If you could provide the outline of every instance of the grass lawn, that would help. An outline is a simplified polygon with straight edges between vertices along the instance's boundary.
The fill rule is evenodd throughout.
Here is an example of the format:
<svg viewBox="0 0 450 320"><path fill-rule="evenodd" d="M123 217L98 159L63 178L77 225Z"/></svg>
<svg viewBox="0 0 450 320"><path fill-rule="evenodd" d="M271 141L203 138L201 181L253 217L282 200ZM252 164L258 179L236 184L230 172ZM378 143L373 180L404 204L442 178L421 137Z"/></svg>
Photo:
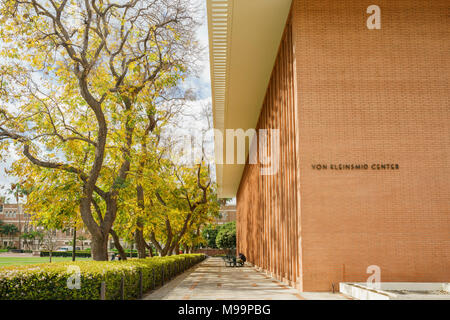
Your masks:
<svg viewBox="0 0 450 320"><path fill-rule="evenodd" d="M4 266L16 265L37 264L44 263L48 263L50 258L46 257L0 257L0 268ZM70 261L73 259L70 257L52 257L52 262ZM77 261L87 260L91 260L91 258L81 258L77 257L76 260Z"/></svg>

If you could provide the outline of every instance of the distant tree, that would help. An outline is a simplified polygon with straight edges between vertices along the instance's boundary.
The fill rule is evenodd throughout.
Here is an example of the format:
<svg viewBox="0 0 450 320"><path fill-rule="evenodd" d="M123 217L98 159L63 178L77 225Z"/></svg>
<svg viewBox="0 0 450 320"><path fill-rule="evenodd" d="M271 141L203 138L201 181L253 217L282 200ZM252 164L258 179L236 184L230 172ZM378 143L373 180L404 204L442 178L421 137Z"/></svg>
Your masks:
<svg viewBox="0 0 450 320"><path fill-rule="evenodd" d="M150 228L149 236L151 242L161 256L170 255L177 249L185 236L189 234L191 230L196 230L198 225L208 220L210 213L216 211L210 208L217 205L216 200L215 187L210 177L210 170L209 166L204 168L201 163L193 167L171 165L171 171L165 172L166 177L159 177L160 181L159 187L155 193L156 199L152 218L158 222ZM155 225L163 226L161 228L154 228ZM185 244L192 241L184 241ZM194 245L190 242L190 246Z"/></svg>
<svg viewBox="0 0 450 320"><path fill-rule="evenodd" d="M222 249L232 249L236 248L236 223L235 221L224 224L220 229L216 237L216 246Z"/></svg>
<svg viewBox="0 0 450 320"><path fill-rule="evenodd" d="M218 233L220 229L220 226L216 226L211 224L204 228L202 232L202 236L206 242L207 247L210 248L217 248L216 242L216 238Z"/></svg>
<svg viewBox="0 0 450 320"><path fill-rule="evenodd" d="M87 238L83 236L79 236L77 239L79 242L80 240L81 246L81 250L84 250L84 241L88 239Z"/></svg>
<svg viewBox="0 0 450 320"><path fill-rule="evenodd" d="M57 243L55 234L53 230L46 230L44 234L43 241L43 245L45 249L49 251L49 261L51 264L52 260L52 254L53 252L56 248Z"/></svg>
<svg viewBox="0 0 450 320"><path fill-rule="evenodd" d="M2 234L8 236L11 243L13 242L13 238L19 231L19 230L16 225L10 224L6 224L2 226L1 231Z"/></svg>
<svg viewBox="0 0 450 320"><path fill-rule="evenodd" d="M3 229L4 223L1 219L0 221L0 248L3 247Z"/></svg>
<svg viewBox="0 0 450 320"><path fill-rule="evenodd" d="M9 189L6 189L8 194L9 194L15 197L16 203L18 207L18 221L19 225L18 230L19 236L19 249L22 249L21 245L21 241L20 239L24 239L26 242L26 238L22 238L22 233L21 208L19 204L19 199L28 196L32 190L32 188L27 188L21 183L12 183ZM28 220L27 220L23 222L26 224L24 225L28 226Z"/></svg>
<svg viewBox="0 0 450 320"><path fill-rule="evenodd" d="M44 234L43 232L39 231L34 231L32 232L34 236L34 240L37 240L37 243L35 249L38 250L39 250L44 240L45 235Z"/></svg>
<svg viewBox="0 0 450 320"><path fill-rule="evenodd" d="M30 244L32 244L33 243L35 239L35 235L34 232L25 232L19 236L23 239L23 243L25 248L30 249Z"/></svg>

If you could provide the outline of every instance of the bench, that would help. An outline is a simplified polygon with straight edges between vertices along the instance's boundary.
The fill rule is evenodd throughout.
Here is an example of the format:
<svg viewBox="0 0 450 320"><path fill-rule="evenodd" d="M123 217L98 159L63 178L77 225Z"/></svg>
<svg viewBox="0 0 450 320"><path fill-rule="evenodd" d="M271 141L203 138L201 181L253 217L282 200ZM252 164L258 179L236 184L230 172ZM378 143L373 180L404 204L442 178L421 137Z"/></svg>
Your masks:
<svg viewBox="0 0 450 320"><path fill-rule="evenodd" d="M233 267L233 266L235 267L239 266L240 267L244 266L244 261L239 258L238 258L234 256L223 256L222 258L224 261L226 266Z"/></svg>

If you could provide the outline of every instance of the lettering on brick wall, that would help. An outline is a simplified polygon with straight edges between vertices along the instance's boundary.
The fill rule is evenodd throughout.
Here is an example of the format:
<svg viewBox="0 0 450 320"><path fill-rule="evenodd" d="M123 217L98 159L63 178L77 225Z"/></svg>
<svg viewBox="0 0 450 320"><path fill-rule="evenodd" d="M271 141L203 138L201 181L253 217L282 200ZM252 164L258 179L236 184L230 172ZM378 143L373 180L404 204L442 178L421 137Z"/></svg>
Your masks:
<svg viewBox="0 0 450 320"><path fill-rule="evenodd" d="M372 15L368 16L367 23L367 28L370 30L379 29L377 30L381 29L381 10L379 6L375 5L372 5L367 8L367 13Z"/></svg>
<svg viewBox="0 0 450 320"><path fill-rule="evenodd" d="M335 171L366 171L370 170L377 171L396 171L400 170L399 164L387 163L363 163L359 164L351 163L316 163L311 165L312 169L318 171L328 170Z"/></svg>

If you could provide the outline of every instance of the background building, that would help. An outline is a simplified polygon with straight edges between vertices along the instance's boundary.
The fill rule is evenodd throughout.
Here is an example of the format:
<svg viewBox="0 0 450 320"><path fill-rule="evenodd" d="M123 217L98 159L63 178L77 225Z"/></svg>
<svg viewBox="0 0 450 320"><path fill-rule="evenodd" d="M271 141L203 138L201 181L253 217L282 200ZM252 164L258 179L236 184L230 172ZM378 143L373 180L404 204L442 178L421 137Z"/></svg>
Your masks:
<svg viewBox="0 0 450 320"><path fill-rule="evenodd" d="M222 225L229 222L236 221L236 205L234 204L226 204L221 206L219 212L219 216L216 220L216 224L218 225Z"/></svg>
<svg viewBox="0 0 450 320"><path fill-rule="evenodd" d="M6 248L7 247L13 247L17 249L32 250L36 250L43 249L43 242L37 239L27 242L23 239L20 236L27 232L38 231L44 232L43 228L34 226L31 222L30 215L24 212L22 204L8 204L0 203L0 220L5 224L15 225L20 232L17 232L14 236L4 235L0 235L1 239L0 247ZM73 228L69 228L66 230L52 230L52 237L55 248L72 245L73 237ZM77 230L77 238L80 237L84 238L84 241L78 240L76 246L85 249L90 247L90 236L88 232Z"/></svg>
<svg viewBox="0 0 450 320"><path fill-rule="evenodd" d="M381 29L369 29L367 23L373 12L368 10L372 2L360 0L337 1L333 0L208 0L214 123L216 129L279 129L279 170L273 175L261 175L262 164L218 164L216 169L220 197L237 197L238 250L246 255L250 262L302 291L330 291L341 282L368 280L368 266L379 266L381 281L450 282L450 54L450 2L446 0L425 1L415 0L380 0L375 3L381 10ZM276 151L269 142L263 151L270 154ZM225 144L216 146L216 152L226 154Z"/></svg>

